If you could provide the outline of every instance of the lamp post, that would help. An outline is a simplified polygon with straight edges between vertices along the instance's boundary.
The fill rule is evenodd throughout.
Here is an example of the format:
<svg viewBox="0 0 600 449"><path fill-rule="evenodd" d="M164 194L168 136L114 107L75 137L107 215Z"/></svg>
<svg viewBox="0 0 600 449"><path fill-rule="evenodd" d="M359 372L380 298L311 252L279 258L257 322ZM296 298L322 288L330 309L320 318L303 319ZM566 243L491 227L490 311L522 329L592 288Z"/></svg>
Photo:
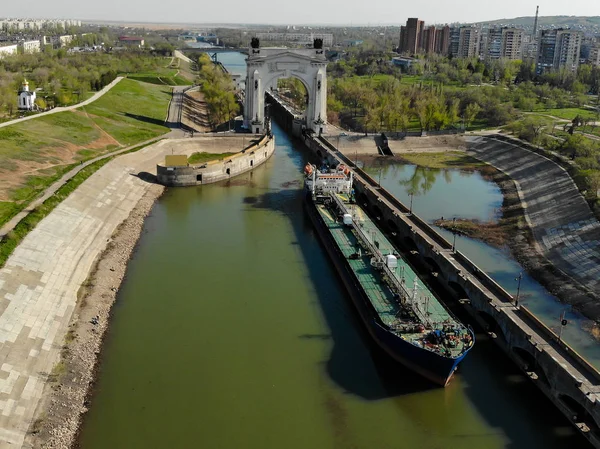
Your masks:
<svg viewBox="0 0 600 449"><path fill-rule="evenodd" d="M520 291L522 276L522 272L520 272L518 277L514 279L518 281L516 297L515 298L515 307L518 307L519 301Z"/></svg>
<svg viewBox="0 0 600 449"><path fill-rule="evenodd" d="M452 229L453 235L453 239L452 252L455 252L456 248L456 230L455 223L456 219L454 216L452 223L453 221Z"/></svg>

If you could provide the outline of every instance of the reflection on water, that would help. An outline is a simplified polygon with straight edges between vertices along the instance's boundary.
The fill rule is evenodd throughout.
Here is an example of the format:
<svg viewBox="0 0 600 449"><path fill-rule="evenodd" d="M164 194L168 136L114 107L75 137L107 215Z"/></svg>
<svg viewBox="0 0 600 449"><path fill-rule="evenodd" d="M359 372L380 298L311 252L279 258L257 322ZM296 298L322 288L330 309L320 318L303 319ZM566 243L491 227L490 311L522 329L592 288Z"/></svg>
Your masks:
<svg viewBox="0 0 600 449"><path fill-rule="evenodd" d="M492 217L497 218L501 212L502 194L498 186L482 177L480 173L455 169L429 169L407 164L386 163L380 166L377 160L364 168L374 179L381 174L380 184L405 204L410 204L412 192L412 211L430 223L441 217L458 217L486 221ZM513 258L507 250L500 250L482 242L458 236L456 245L458 250L464 254L513 295L516 295L519 273L524 273L520 286L520 302L530 309L550 327L558 332L561 314L566 313L570 324L562 329L562 338L599 369L600 367L600 346L587 330L591 329L593 322L585 318L560 301L526 273L524 268ZM454 238L450 232L436 226L436 229L450 241Z"/></svg>

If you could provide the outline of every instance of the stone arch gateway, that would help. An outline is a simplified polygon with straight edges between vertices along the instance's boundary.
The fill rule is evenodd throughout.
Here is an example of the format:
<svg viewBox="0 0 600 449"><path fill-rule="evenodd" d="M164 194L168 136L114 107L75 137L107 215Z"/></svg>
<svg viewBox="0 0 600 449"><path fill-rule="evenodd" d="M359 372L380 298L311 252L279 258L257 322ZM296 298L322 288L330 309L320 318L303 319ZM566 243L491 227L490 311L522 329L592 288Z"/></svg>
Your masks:
<svg viewBox="0 0 600 449"><path fill-rule="evenodd" d="M308 99L305 127L312 130L316 133L325 133L327 113L327 80L326 71L327 61L322 48L293 49L285 48L260 48L257 44L249 49L249 55L247 61L247 70L244 115L244 126L252 132L259 134L265 132L265 91L277 88L277 79L291 77L299 79L307 89Z"/></svg>

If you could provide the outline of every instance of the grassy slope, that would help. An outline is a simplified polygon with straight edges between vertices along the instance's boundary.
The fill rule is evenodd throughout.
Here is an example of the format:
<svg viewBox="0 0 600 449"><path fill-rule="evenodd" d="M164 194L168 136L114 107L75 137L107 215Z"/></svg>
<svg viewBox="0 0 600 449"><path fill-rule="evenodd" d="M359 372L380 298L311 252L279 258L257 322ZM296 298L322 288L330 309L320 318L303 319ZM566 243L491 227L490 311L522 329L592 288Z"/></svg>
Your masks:
<svg viewBox="0 0 600 449"><path fill-rule="evenodd" d="M0 174L18 169L19 161L30 161L51 166L26 177L25 183L11 192L11 201L0 202L0 224L5 223L17 213L38 194L72 167L59 158L59 152L70 151L76 160L85 160L118 148L113 144L94 149L85 147L101 137L102 133L99 126L124 146L136 144L167 132L164 122L170 97L170 89L165 86L156 86L131 80L122 80L118 85L98 100L82 110L63 112L37 118L0 129Z"/></svg>
<svg viewBox="0 0 600 449"><path fill-rule="evenodd" d="M93 116L94 122L123 145L131 145L155 137L168 131L164 124L168 105L171 95L170 89L165 86L161 86L124 79L111 90L110 95L106 95L84 108L87 113Z"/></svg>

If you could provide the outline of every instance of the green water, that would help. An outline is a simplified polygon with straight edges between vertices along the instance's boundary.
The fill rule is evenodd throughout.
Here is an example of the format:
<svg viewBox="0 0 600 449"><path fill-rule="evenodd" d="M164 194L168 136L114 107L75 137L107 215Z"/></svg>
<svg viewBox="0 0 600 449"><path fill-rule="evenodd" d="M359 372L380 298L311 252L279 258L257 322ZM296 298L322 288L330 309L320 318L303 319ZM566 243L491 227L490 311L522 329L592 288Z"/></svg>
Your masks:
<svg viewBox="0 0 600 449"><path fill-rule="evenodd" d="M542 448L586 447L584 442L535 389L490 342L481 336L447 389L435 388L392 362L371 345L302 208L301 175L305 154L292 146L287 136L274 126L278 146L274 157L264 166L229 183L193 188L169 189L157 203L148 218L113 311L111 327L104 349L97 387L81 433L80 444L83 449L108 448L245 448L268 449L291 448L348 449L417 448L421 449Z"/></svg>

